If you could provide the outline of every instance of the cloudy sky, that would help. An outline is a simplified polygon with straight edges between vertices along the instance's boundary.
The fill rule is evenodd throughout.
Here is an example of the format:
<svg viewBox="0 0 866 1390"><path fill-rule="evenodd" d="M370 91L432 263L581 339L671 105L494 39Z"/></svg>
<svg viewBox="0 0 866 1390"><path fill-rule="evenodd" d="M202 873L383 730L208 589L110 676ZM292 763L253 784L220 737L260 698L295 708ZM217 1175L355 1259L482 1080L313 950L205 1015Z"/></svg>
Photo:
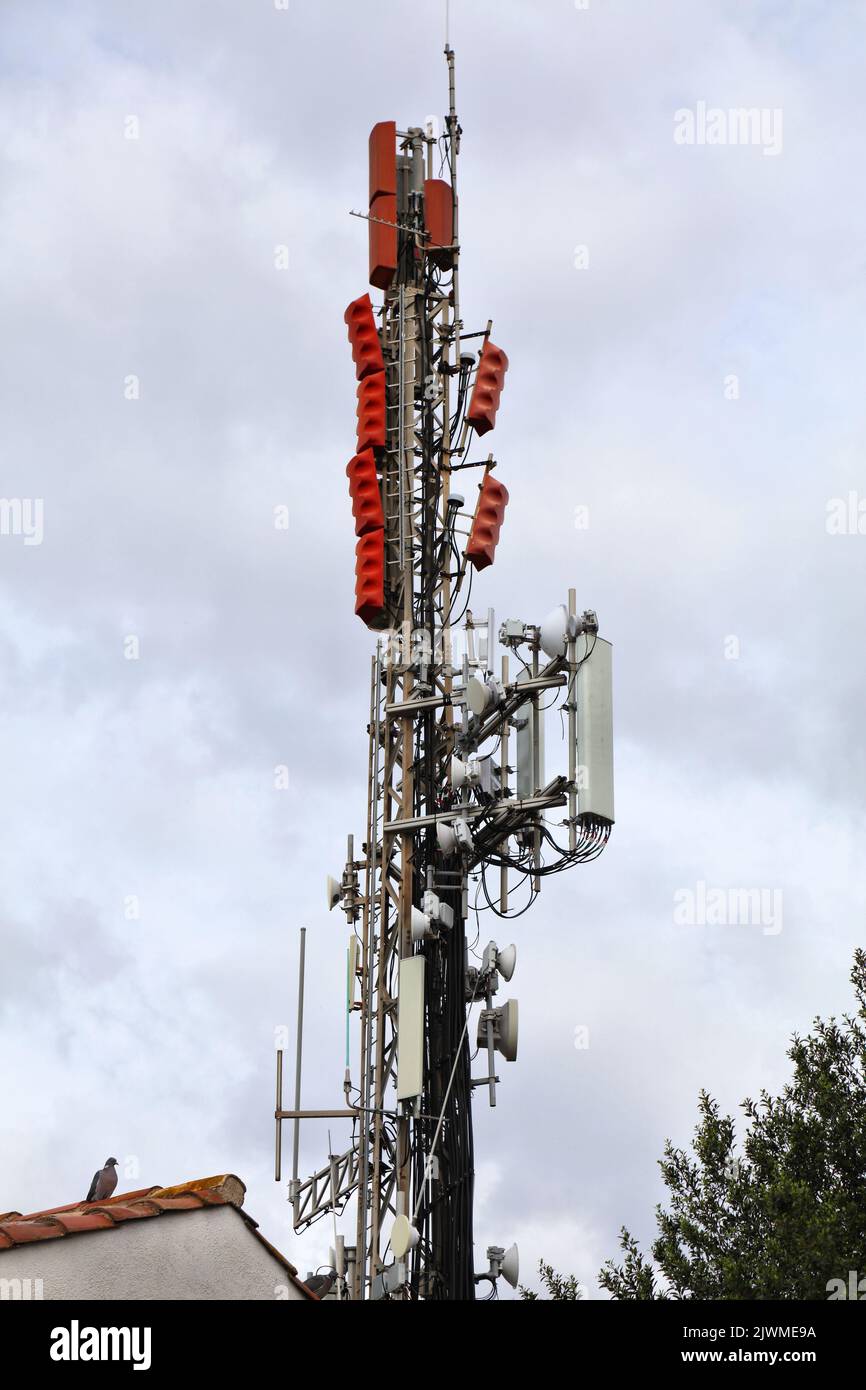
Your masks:
<svg viewBox="0 0 866 1390"><path fill-rule="evenodd" d="M0 954L0 1209L30 1210L83 1198L93 1169L116 1153L128 1188L234 1170L248 1185L247 1208L304 1272L320 1263L333 1236L327 1222L297 1240L272 1169L274 1028L293 1024L298 927L309 927L305 1100L316 1107L341 1103L344 918L324 911L323 876L341 871L346 833L364 830L369 635L352 613L354 540L343 466L353 450L355 385L342 311L366 286L366 228L347 213L365 202L367 131L380 118L411 125L445 109L444 4L341 0L5 1L0 19L0 321L3 500L31 505L0 511L0 875L3 915ZM519 944L520 1061L503 1069L497 1109L476 1108L478 1265L486 1244L518 1242L526 1275L542 1257L580 1276L591 1295L623 1222L649 1242L664 1138L688 1142L701 1086L733 1111L744 1096L784 1084L788 1034L850 1004L849 958L864 938L862 664L865 479L864 9L850 0L658 0L451 0L462 143L462 307L468 327L493 325L511 360L495 446L511 501L495 565L474 588L477 605L535 622L573 586L615 647L617 828L601 861L550 881L532 912L498 934ZM675 921L675 896L698 886L782 894L774 927ZM683 110L763 110L772 141L682 144ZM304 1173L326 1161L327 1129L310 1125L302 1140Z"/></svg>

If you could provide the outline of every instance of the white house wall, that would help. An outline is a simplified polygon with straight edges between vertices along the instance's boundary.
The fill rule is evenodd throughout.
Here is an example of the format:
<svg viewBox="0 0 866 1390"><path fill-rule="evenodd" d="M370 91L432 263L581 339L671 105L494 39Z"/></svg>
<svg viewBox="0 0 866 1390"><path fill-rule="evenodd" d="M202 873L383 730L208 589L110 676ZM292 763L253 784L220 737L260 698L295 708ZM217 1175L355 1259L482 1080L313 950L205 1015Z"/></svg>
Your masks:
<svg viewBox="0 0 866 1390"><path fill-rule="evenodd" d="M44 1300L96 1299L101 1300L306 1300L283 1265L263 1246L235 1208L228 1206L126 1221L113 1229L46 1240L0 1252L0 1296L15 1296L11 1280L41 1280Z"/></svg>

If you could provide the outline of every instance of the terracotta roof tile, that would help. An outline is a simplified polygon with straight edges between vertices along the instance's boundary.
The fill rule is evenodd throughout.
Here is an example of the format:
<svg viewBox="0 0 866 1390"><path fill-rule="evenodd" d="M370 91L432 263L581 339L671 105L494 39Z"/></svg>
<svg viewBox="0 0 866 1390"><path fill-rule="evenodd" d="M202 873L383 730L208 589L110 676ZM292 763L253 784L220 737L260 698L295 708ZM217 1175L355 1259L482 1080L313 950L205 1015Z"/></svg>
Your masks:
<svg viewBox="0 0 866 1390"><path fill-rule="evenodd" d="M241 1180L230 1174L222 1174L169 1188L152 1186L113 1195L99 1202L76 1202L24 1215L14 1210L0 1217L0 1251L25 1243L43 1239L107 1229L121 1222L203 1208L242 1203L245 1187Z"/></svg>
<svg viewBox="0 0 866 1390"><path fill-rule="evenodd" d="M192 1193L181 1197L166 1198L154 1197L149 1199L160 1212L168 1212L195 1209L203 1207L205 1203Z"/></svg>
<svg viewBox="0 0 866 1390"><path fill-rule="evenodd" d="M233 1174L221 1174L187 1183L159 1189L151 1189L151 1195L162 1197L170 1197L184 1195L191 1192L201 1196L208 1192L215 1192L226 1200L242 1208L246 1189L242 1181Z"/></svg>
<svg viewBox="0 0 866 1390"><path fill-rule="evenodd" d="M14 1210L0 1216L0 1253L22 1244L110 1229L127 1221L171 1215L185 1211L230 1206L237 1210L257 1238L287 1270L295 1283L310 1300L316 1297L297 1277L296 1267L261 1235L254 1220L242 1207L246 1186L234 1174L223 1174L170 1187L149 1187L114 1195L101 1202L78 1202L24 1215Z"/></svg>
<svg viewBox="0 0 866 1390"><path fill-rule="evenodd" d="M97 1206L101 1208L106 1207L118 1202L126 1202L148 1196L152 1192L161 1190L157 1187L149 1187L133 1191L115 1195L109 1198L104 1199L98 1203L88 1203L84 1201L79 1201L24 1215L22 1219L28 1220L57 1215L68 1212L87 1211ZM21 1213L15 1212L0 1216L0 1223L12 1217L21 1217Z"/></svg>
<svg viewBox="0 0 866 1390"><path fill-rule="evenodd" d="M110 1216L89 1206L85 1211L58 1214L53 1217L54 1222L61 1226L64 1233L69 1234L87 1231L110 1228L116 1223Z"/></svg>
<svg viewBox="0 0 866 1390"><path fill-rule="evenodd" d="M114 1205L107 1207L105 1203L93 1204L86 1208L87 1214L100 1214L104 1212L110 1217L110 1223L116 1223L126 1220L145 1218L158 1214L159 1209L149 1199L137 1199L134 1203L127 1205Z"/></svg>
<svg viewBox="0 0 866 1390"><path fill-rule="evenodd" d="M57 1222L50 1218L46 1220L22 1220L6 1222L0 1227L0 1231L8 1237L13 1244L22 1244L44 1239L49 1239L63 1236L65 1232Z"/></svg>
<svg viewBox="0 0 866 1390"><path fill-rule="evenodd" d="M162 1190L157 1186L151 1186L140 1189L121 1193L116 1193L110 1197L105 1199L98 1204L100 1206L110 1206L116 1203L123 1203L147 1197ZM81 1206L87 1206L88 1204L82 1202Z"/></svg>
<svg viewBox="0 0 866 1390"><path fill-rule="evenodd" d="M30 1213L22 1214L18 1213L16 1214L20 1219L27 1220L34 1220L53 1216L67 1212L77 1211L86 1204L79 1202L74 1202L65 1205ZM5 1222L10 1215L0 1217L0 1222Z"/></svg>

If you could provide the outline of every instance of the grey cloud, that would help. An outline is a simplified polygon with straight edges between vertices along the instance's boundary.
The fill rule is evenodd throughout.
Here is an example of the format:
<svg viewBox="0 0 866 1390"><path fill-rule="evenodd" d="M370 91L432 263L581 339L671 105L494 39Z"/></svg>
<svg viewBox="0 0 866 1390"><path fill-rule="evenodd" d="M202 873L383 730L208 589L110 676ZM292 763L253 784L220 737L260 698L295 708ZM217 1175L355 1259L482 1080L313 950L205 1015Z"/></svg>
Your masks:
<svg viewBox="0 0 866 1390"><path fill-rule="evenodd" d="M288 13L225 3L5 6L0 391L5 495L45 498L44 544L0 536L1 875L6 889L2 1044L25 1059L4 1087L3 1206L30 1208L70 1200L92 1171L92 1133L70 1147L36 1100L50 1086L88 1101L91 1124L162 1183L234 1166L250 1184L249 1207L301 1266L317 1264L331 1237L292 1238L283 1196L270 1179L272 1026L290 1021L297 926L311 926L308 1093L328 1105L341 1084L342 922L324 916L322 882L363 827L370 638L351 615L353 546L343 470L353 441L354 389L341 311L365 287L365 228L347 215L364 201L367 130L376 119L441 113L446 95L440 38L423 9L381 3L293 5ZM520 947L521 1062L507 1069L496 1113L478 1112L479 1242L525 1231L525 1268L569 1231L576 1267L613 1253L622 1220L649 1235L662 1138L687 1139L702 1083L733 1108L747 1091L782 1083L787 1032L848 1003L847 958L862 934L862 537L826 534L826 500L865 486L862 441L862 195L856 180L863 85L850 79L864 24L854 6L700 5L545 7L485 2L452 6L464 143L462 202L464 315L474 328L491 316L512 363L493 447L512 498L495 569L476 585L475 607L535 619L575 585L616 645L618 825L604 860L556 885L512 932ZM672 894L698 881L783 887L786 927L778 939L673 927ZM672 138L674 111L699 101L784 107L784 151L678 148ZM62 1040L38 1009L44 980L63 983ZM116 1061L103 1068L93 1045L100 1028L111 1030ZM325 1161L326 1133L304 1135L305 1164ZM590 1051L573 1049L573 1027L592 1022ZM128 894L141 896L141 922L123 919ZM123 659L125 635L141 638L140 661ZM273 767L289 766L290 792L274 790ZM127 375L140 376L141 400L123 399ZM273 508L289 506L289 532L274 530ZM274 269L274 246L289 246L289 272ZM140 140L122 138L127 115L140 117ZM724 399L727 374L739 375L740 400ZM574 246L586 243L591 266L574 269ZM723 640L738 635L740 658L725 660Z"/></svg>

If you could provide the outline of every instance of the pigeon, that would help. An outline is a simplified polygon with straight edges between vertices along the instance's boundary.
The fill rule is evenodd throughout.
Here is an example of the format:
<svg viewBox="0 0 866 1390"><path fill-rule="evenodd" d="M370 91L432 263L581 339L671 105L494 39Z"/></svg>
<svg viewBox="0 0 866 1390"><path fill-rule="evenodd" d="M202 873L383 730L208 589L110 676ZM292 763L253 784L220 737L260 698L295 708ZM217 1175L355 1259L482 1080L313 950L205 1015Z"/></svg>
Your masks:
<svg viewBox="0 0 866 1390"><path fill-rule="evenodd" d="M116 1167L118 1159L111 1157L106 1160L104 1167L94 1174L86 1200L86 1202L101 1201L111 1196L117 1185L117 1176Z"/></svg>

